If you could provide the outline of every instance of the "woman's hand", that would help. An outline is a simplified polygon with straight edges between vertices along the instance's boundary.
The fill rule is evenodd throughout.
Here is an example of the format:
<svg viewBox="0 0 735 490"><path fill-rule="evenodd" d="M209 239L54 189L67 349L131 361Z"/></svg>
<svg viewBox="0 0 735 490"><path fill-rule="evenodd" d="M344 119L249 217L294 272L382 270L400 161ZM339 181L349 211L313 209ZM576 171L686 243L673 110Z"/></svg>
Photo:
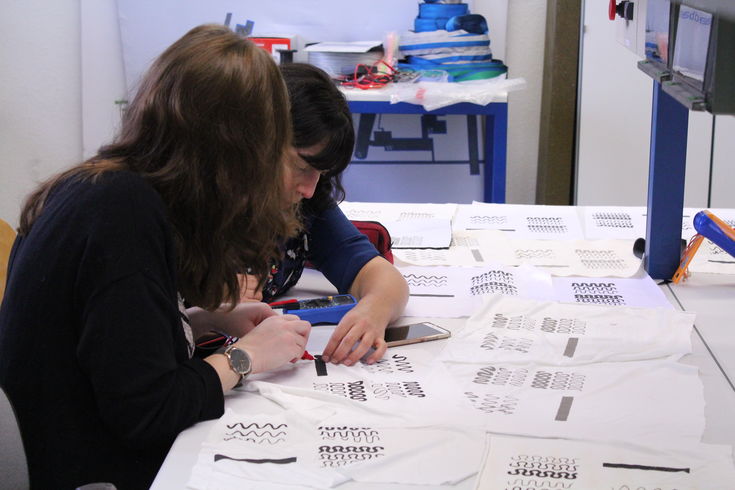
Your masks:
<svg viewBox="0 0 735 490"><path fill-rule="evenodd" d="M210 312L197 308L191 308L187 310L195 338L211 331L221 332L233 337L241 337L245 335L266 319L278 314L266 304L258 302L248 302L237 304L232 311L221 310Z"/></svg>
<svg viewBox="0 0 735 490"><path fill-rule="evenodd" d="M378 319L363 302L359 303L342 318L322 353L322 358L325 362L342 363L349 366L359 361L371 348L375 349L366 360L367 364L372 364L382 358L387 348L384 338L384 334L387 322Z"/></svg>
<svg viewBox="0 0 735 490"><path fill-rule="evenodd" d="M252 363L252 373L257 373L275 369L289 362L300 359L304 352L311 328L311 324L293 315L273 315L264 320L238 341L234 345L245 350L250 356Z"/></svg>
<svg viewBox="0 0 735 490"><path fill-rule="evenodd" d="M258 287L258 280L254 275L240 274L238 276L241 286L240 301L245 302L256 301L260 302L263 298L262 289Z"/></svg>
<svg viewBox="0 0 735 490"><path fill-rule="evenodd" d="M384 332L388 324L399 318L408 300L408 286L404 278L396 268L382 257L378 256L372 259L364 265L356 277L349 292L359 300L358 304L342 318L321 355L325 362L341 363L352 365L362 358L371 347L375 349L366 360L369 365L380 360L386 351L386 344L384 340Z"/></svg>

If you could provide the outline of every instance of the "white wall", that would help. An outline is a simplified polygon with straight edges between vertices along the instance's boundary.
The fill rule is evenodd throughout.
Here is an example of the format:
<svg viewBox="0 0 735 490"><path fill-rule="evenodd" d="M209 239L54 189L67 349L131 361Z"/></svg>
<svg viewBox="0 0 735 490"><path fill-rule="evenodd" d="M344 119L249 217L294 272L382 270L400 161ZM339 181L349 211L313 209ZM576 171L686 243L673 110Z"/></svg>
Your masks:
<svg viewBox="0 0 735 490"><path fill-rule="evenodd" d="M0 19L0 69L4 80L0 88L0 144L2 159L0 166L0 216L15 226L22 200L41 180L93 154L101 145L110 141L119 123L119 109L114 101L126 97L117 15L116 0L29 0L22 2L3 1ZM511 67L511 76L526 78L529 88L510 96L508 144L508 202L529 203L534 201L545 23L545 0L502 3L494 0L474 0L473 11L487 16L490 25L494 52Z"/></svg>
<svg viewBox="0 0 735 490"><path fill-rule="evenodd" d="M119 126L122 107L116 101L127 100L127 96L116 0L81 0L81 6L82 113L83 119L83 154L85 159L93 156L102 145L110 142Z"/></svg>
<svg viewBox="0 0 735 490"><path fill-rule="evenodd" d="M0 20L0 71L2 78L0 85L0 191L0 216L13 226L17 225L20 206L25 196L40 181L62 168L78 162L82 155L80 67L80 0L25 0L2 2Z"/></svg>
<svg viewBox="0 0 735 490"><path fill-rule="evenodd" d="M581 92L579 111L576 203L582 205L646 205L647 191L651 125L652 79L637 68L639 57L619 44L616 39L616 24L607 19L607 2L588 0L585 4L580 86ZM708 203L713 116L703 112L690 112L685 193L685 207L707 207ZM711 207L735 207L735 193L731 192L735 179L735 167L731 155L735 154L735 125L731 117L717 117L718 128L715 140L715 166Z"/></svg>
<svg viewBox="0 0 735 490"><path fill-rule="evenodd" d="M544 49L546 25L546 0L530 0L516 1L510 0L508 7L508 19L506 45L506 63L509 67L509 78L523 78L528 82L525 90L509 93L509 113L506 202L510 203L531 204L535 203L542 87Z"/></svg>

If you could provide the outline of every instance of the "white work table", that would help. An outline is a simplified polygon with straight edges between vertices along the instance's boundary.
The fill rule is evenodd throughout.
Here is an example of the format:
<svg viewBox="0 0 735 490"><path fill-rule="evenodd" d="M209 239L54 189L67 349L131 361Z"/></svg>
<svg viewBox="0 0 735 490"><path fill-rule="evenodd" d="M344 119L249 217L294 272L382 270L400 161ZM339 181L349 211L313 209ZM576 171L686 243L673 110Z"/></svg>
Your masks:
<svg viewBox="0 0 735 490"><path fill-rule="evenodd" d="M726 275L695 273L686 282L662 286L669 300L679 309L696 313L695 325L693 335L693 352L682 361L700 368L700 377L704 385L706 426L702 442L729 444L735 446L735 323L733 316L735 312L735 277Z"/></svg>
<svg viewBox="0 0 735 490"><path fill-rule="evenodd" d="M169 453L151 488L155 490L165 490L185 488L192 469L197 459L202 442L216 421L200 422L180 434ZM232 391L225 396L225 406L239 412L248 413L277 413L282 410L279 406L263 397L240 391ZM319 273L315 271L306 270L292 296L307 298L336 294L334 287ZM338 487L342 489L383 489L388 490L401 489L405 490L418 488L414 485L370 484L348 481ZM465 319L431 319L431 321L448 329L454 333L461 329ZM438 354L443 346L441 341L420 344L421 349L434 349ZM451 488L466 490L473 488L474 479L468 479ZM406 318L406 324L430 319L424 318ZM446 489L446 486L420 486L429 489ZM420 347L417 345L404 348Z"/></svg>
<svg viewBox="0 0 735 490"><path fill-rule="evenodd" d="M702 442L735 446L735 390L731 382L735 367L735 325L730 318L735 305L735 277L709 274L695 274L683 285L661 285L662 290L676 308L696 312L695 330L692 334L693 352L681 361L698 367L704 390L706 423ZM181 433L168 455L151 488L161 490L185 487L201 448L201 444L216 421L208 421L197 424ZM282 408L262 397L234 390L225 397L225 406L244 413L278 413ZM294 295L302 297L316 297L334 293L334 289L320 274L307 270ZM410 485L365 484L351 481L338 486L347 489L411 489L417 487ZM434 322L454 332L462 328L465 319L430 319ZM461 490L474 489L475 478L469 478L452 487ZM438 352L443 346L441 342L422 344L422 348L433 348ZM449 488L446 486L422 486L421 488ZM417 318L406 318L407 322L426 320Z"/></svg>

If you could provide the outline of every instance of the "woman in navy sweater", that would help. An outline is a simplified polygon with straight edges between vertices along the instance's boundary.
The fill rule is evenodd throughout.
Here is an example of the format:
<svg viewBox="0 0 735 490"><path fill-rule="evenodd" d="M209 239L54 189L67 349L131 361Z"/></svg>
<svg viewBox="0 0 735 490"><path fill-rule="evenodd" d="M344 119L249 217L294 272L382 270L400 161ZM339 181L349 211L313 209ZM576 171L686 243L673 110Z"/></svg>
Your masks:
<svg viewBox="0 0 735 490"><path fill-rule="evenodd" d="M293 143L289 152L285 186L288 198L299 207L303 222L303 232L284 244L282 259L273 265L270 276L262 290L253 288L245 292L244 298L268 301L287 292L300 278L305 262L309 261L342 293L350 293L358 299L358 304L343 317L322 353L323 360L352 365L369 353L365 361L371 364L380 359L386 351L384 333L386 326L401 315L408 299L408 286L400 272L381 256L365 236L346 218L336 204L346 197L339 178L351 160L354 143L354 132L351 113L344 97L325 72L312 65L295 63L280 66L289 93L293 131Z"/></svg>

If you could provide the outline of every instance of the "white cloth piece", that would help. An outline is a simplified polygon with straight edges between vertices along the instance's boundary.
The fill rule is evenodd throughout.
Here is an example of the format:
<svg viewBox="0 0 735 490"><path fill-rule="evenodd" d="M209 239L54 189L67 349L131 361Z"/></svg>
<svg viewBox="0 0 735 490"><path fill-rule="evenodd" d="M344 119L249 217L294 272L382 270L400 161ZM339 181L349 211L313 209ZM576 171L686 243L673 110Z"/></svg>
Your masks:
<svg viewBox="0 0 735 490"><path fill-rule="evenodd" d="M211 490L223 488L261 488L277 490L284 488L329 488L349 479L374 483L431 484L452 484L474 475L481 462L484 433L476 428L443 425L427 426L400 423L391 425L388 419L369 419L354 413L336 411L330 405L288 411L277 415L247 415L228 410L211 431L201 450L188 484L190 488Z"/></svg>
<svg viewBox="0 0 735 490"><path fill-rule="evenodd" d="M586 206L582 208L585 238L592 240L603 239L612 239L633 240L646 237L646 207L642 206Z"/></svg>
<svg viewBox="0 0 735 490"><path fill-rule="evenodd" d="M552 277L554 295L551 299L562 302L600 305L607 306L656 307L673 308L659 286L645 273L637 277L627 278L609 278L561 277Z"/></svg>
<svg viewBox="0 0 735 490"><path fill-rule="evenodd" d="M477 477L475 488L479 490L497 490L511 488L631 489L731 490L735 481L731 447L722 445L694 444L681 448L627 444L608 444L566 440L511 437L488 435L484 462Z"/></svg>
<svg viewBox="0 0 735 490"><path fill-rule="evenodd" d="M319 412L287 412L275 415L253 414L237 414L229 409L218 422L202 445L201 453L189 484L194 488L209 488L201 483L213 474L219 474L219 478L233 482L230 488L237 488L240 480L318 488L327 488L348 480L334 469L321 467L316 450L314 429L319 419L332 414L334 410L326 409Z"/></svg>
<svg viewBox="0 0 735 490"><path fill-rule="evenodd" d="M640 270L641 260L633 254L633 242L622 240L578 240L574 241L517 239L499 230L454 230L451 247L446 250L394 250L394 256L404 264L430 266L461 266L465 267L480 266L494 262L509 266L527 264L546 271L552 275L563 276L577 275L591 277L632 277Z"/></svg>
<svg viewBox="0 0 735 490"><path fill-rule="evenodd" d="M450 247L445 250L431 250L411 249L393 250L394 257L402 263L407 265L430 266L451 266L474 267L497 263L507 264L511 263L511 251L508 246L509 240L502 232L495 230L457 230L452 233L452 241Z"/></svg>
<svg viewBox="0 0 735 490"><path fill-rule="evenodd" d="M578 213L574 206L492 204L473 202L471 206L462 206L457 210L455 229L460 227L466 229L500 229L512 234L514 238L538 239L576 240L584 237Z"/></svg>
<svg viewBox="0 0 735 490"><path fill-rule="evenodd" d="M689 266L689 271L694 273L698 272L720 274L735 274L735 258L720 247L716 245L709 240L705 239L700 246Z"/></svg>
<svg viewBox="0 0 735 490"><path fill-rule="evenodd" d="M453 225L453 230L497 230L510 232L514 232L522 227L521 216L510 212L510 205L502 204L473 202L472 204L462 204L458 206Z"/></svg>
<svg viewBox="0 0 735 490"><path fill-rule="evenodd" d="M332 406L360 412L365 416L396 417L415 423L430 424L453 419L457 410L477 416L464 398L443 364L436 362L434 351L422 348L421 344L391 348L381 362L371 365L361 363L349 366L302 361L275 371L251 376L244 389L254 391L288 409L301 409L307 401L312 406L328 403Z"/></svg>
<svg viewBox="0 0 735 490"><path fill-rule="evenodd" d="M699 442L704 428L704 400L702 384L696 367L664 360L617 363L597 363L573 367L500 364L445 363L465 396L473 403L476 411L484 414L485 426L488 431L509 434L586 439L608 441L642 440L665 444L679 444Z"/></svg>
<svg viewBox="0 0 735 490"><path fill-rule="evenodd" d="M501 363L571 366L597 362L628 361L663 358L675 360L691 352L691 333L693 326L694 314L659 308L655 309L565 304L553 302L542 302L506 296L497 295L486 298L483 306L467 322L464 328L453 337L441 354L441 360L460 362Z"/></svg>
<svg viewBox="0 0 735 490"><path fill-rule="evenodd" d="M511 239L508 244L512 251L512 261L507 265L529 264L547 271L551 274L557 276L613 277L630 277L636 274L641 268L641 259L635 256L633 252L633 242L622 240L579 240L573 241L547 240L531 240Z"/></svg>
<svg viewBox="0 0 735 490"><path fill-rule="evenodd" d="M495 266L491 267L421 267L415 266L401 267L399 270L409 285L409 301L403 315L410 316L439 317L458 316L470 316L480 304L479 297L495 293L532 298L547 299L553 296L551 276L547 273L528 266L516 267Z"/></svg>

